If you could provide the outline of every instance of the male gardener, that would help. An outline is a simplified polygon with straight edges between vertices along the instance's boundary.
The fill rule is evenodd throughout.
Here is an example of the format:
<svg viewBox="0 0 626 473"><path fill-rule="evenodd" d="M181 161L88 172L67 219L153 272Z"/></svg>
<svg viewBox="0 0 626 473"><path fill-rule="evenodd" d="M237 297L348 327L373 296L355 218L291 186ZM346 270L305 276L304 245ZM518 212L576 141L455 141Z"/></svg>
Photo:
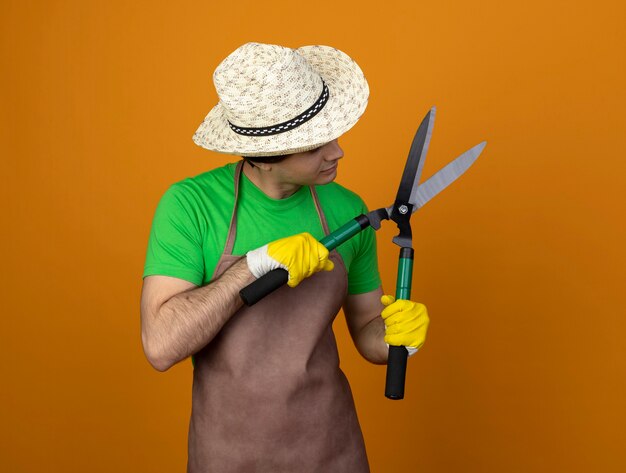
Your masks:
<svg viewBox="0 0 626 473"><path fill-rule="evenodd" d="M245 159L175 183L164 193L155 214L148 246L141 303L142 339L148 361L161 372L192 355L194 363L192 410L189 433L188 472L246 473L251 472L340 472L359 473L369 471L363 440L348 382L339 367L337 349L331 325L342 305L351 335L360 354L373 363L386 363L388 344L407 346L412 354L424 343L428 322L425 306L383 295L377 267L375 233L369 228L329 253L318 240L367 209L359 197L334 182L343 153L337 139L355 124L366 108L369 89L360 67L343 52L322 45L294 49L249 42L230 54L216 69L213 79L220 99L193 136L196 144L213 151L241 156ZM239 291L260 276L280 266L289 272L289 283L251 307L243 307Z"/></svg>

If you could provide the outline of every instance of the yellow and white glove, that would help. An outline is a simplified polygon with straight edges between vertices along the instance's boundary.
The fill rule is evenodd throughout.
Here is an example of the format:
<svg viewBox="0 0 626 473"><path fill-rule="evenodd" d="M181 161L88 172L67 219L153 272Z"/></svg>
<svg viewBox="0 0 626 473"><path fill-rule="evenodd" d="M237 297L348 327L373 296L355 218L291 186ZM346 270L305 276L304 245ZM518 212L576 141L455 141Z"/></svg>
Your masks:
<svg viewBox="0 0 626 473"><path fill-rule="evenodd" d="M302 233L296 235L277 240L251 251L246 254L248 268L257 279L272 270L282 268L288 271L289 279L287 284L291 287L295 287L304 279L321 270L330 271L334 268L333 262L328 259L329 251L309 233Z"/></svg>
<svg viewBox="0 0 626 473"><path fill-rule="evenodd" d="M384 340L389 345L406 347L410 356L417 352L425 341L429 323L429 319L426 307L422 304L403 299L397 300L391 295L382 295L381 301L385 308L381 313L386 329Z"/></svg>

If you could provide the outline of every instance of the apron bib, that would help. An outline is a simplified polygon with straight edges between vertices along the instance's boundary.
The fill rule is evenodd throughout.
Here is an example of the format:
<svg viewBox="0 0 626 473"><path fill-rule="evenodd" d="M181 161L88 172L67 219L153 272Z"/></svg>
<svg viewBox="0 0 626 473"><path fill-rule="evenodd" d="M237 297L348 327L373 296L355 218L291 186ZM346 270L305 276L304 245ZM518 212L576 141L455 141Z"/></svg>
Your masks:
<svg viewBox="0 0 626 473"><path fill-rule="evenodd" d="M188 473L368 473L369 469L362 436L348 382L340 367L332 323L347 293L347 272L340 255L332 250L330 257L336 266L332 272L322 271L303 281L295 288L284 286L251 307L244 307L234 314L212 341L194 356L195 362L192 397L192 411L189 432ZM236 234L237 207L242 161L235 172L235 202L225 249L215 269L214 280L242 257L232 255ZM310 187L325 234L329 233L327 222L314 189Z"/></svg>

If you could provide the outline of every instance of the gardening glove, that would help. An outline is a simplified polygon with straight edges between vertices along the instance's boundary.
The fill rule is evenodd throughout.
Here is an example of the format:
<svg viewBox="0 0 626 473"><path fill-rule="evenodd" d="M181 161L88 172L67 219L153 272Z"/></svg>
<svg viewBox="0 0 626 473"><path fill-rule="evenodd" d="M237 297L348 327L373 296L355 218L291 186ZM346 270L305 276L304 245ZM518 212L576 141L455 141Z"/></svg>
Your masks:
<svg viewBox="0 0 626 473"><path fill-rule="evenodd" d="M248 267L256 279L274 269L282 268L288 271L289 279L287 284L291 287L295 287L304 279L321 270L330 271L334 268L333 262L328 259L329 251L309 233L303 233L274 241L259 248L251 251L246 254Z"/></svg>
<svg viewBox="0 0 626 473"><path fill-rule="evenodd" d="M410 356L418 351L425 341L427 331L429 323L429 319L426 307L422 304L403 299L395 300L394 296L386 295L382 295L381 301L385 308L381 313L386 329L386 333L384 339L388 345L401 346L406 346Z"/></svg>

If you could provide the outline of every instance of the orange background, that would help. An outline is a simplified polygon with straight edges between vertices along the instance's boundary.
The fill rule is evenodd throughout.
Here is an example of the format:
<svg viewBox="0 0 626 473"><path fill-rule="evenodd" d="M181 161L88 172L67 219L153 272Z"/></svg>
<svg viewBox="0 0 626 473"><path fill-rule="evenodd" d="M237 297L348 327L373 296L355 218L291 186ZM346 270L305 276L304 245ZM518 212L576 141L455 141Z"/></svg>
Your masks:
<svg viewBox="0 0 626 473"><path fill-rule="evenodd" d="M427 304L432 320L427 345L410 363L406 400L396 403L383 398L384 370L359 358L339 317L337 327L343 367L351 380L373 472L621 472L626 471L625 245L625 8L622 1L513 3L498 1L383 2L383 10L357 2L121 2L107 2L55 1L3 1L0 15L2 201L2 300L0 420L0 470L8 472L171 472L185 469L187 424L190 411L191 363L186 362L163 374L153 370L142 355L139 331L139 302L143 264L151 220L158 200L169 184L232 160L197 147L190 138L217 98L210 78L219 61L242 43L256 41L287 45L330 44L348 53L361 65L372 88L369 108L357 126L341 140L345 153L337 181L361 194L371 209L391 203L418 120L435 104L438 113L424 176L430 175L454 157L484 139L489 145L471 170L414 217L416 256L413 298ZM385 288L394 290L397 255L389 223L377 236Z"/></svg>

